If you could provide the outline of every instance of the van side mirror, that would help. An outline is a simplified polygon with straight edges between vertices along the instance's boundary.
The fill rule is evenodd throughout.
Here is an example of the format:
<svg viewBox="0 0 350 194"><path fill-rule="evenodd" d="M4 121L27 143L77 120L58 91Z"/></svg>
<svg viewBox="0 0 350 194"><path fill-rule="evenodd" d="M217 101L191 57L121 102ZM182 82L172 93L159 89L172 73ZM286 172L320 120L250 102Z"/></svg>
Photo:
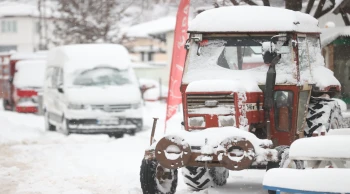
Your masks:
<svg viewBox="0 0 350 194"><path fill-rule="evenodd" d="M63 86L64 85L59 85L57 89L59 93L64 93Z"/></svg>

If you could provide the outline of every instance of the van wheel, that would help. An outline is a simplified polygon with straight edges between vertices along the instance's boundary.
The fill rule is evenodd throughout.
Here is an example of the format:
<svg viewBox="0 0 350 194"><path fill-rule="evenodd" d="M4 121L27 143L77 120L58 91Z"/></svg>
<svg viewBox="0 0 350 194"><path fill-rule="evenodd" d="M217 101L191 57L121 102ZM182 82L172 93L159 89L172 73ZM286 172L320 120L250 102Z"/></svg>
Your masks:
<svg viewBox="0 0 350 194"><path fill-rule="evenodd" d="M141 118L140 122L136 123L137 130L136 128L136 130L137 132L142 131L143 127L143 121Z"/></svg>
<svg viewBox="0 0 350 194"><path fill-rule="evenodd" d="M45 130L48 131L56 131L56 127L49 122L48 112L45 112L44 116L45 124Z"/></svg>
<svg viewBox="0 0 350 194"><path fill-rule="evenodd" d="M12 110L12 107L8 100L5 100L4 98L3 102L3 106L4 110Z"/></svg>
<svg viewBox="0 0 350 194"><path fill-rule="evenodd" d="M109 136L110 137L121 138L125 135L124 134L123 132L117 132L108 134Z"/></svg>

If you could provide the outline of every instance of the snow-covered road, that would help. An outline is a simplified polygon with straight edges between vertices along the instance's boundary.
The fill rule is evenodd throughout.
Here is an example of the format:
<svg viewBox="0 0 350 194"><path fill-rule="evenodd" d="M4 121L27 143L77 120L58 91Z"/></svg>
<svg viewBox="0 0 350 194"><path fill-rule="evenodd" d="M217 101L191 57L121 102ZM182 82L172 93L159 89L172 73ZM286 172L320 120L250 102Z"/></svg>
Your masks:
<svg viewBox="0 0 350 194"><path fill-rule="evenodd" d="M150 126L152 122L152 117L160 117L158 131L162 131L163 115L165 111L165 104L149 103L146 107L146 129L135 136L126 136L120 139L110 138L106 135L71 135L67 137L55 132L44 132L44 119L39 116L0 111L0 194L110 194L142 194L139 179L139 172L144 150L149 145ZM180 175L177 193L181 194L190 193L268 193L262 189L261 182L265 172L261 170L248 170L239 172L231 172L228 184L221 188L212 188L208 190L197 192L188 191Z"/></svg>

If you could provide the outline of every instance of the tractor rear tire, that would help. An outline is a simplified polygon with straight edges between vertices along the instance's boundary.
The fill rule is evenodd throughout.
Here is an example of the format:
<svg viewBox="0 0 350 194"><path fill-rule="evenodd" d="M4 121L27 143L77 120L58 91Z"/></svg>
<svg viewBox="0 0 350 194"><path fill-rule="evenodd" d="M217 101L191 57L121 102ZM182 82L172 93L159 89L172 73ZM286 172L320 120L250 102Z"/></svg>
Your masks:
<svg viewBox="0 0 350 194"><path fill-rule="evenodd" d="M160 166L160 164L155 160L149 160L143 159L142 162L140 172L140 178L141 186L143 193L144 194L173 194L177 191L176 190L178 179L177 180L178 173L177 169L173 170L174 169L166 169ZM157 179L157 175L161 175L161 180ZM163 172L165 172L168 174L162 173ZM159 171L160 170L162 170L162 172Z"/></svg>
<svg viewBox="0 0 350 194"><path fill-rule="evenodd" d="M184 167L183 169L182 167L182 172L184 179L185 182L191 189L196 191L205 189L214 186L222 186L226 184L229 173L230 172L226 169L221 167L222 168L216 167L216 168L194 167Z"/></svg>
<svg viewBox="0 0 350 194"><path fill-rule="evenodd" d="M311 137L313 133L321 127L322 127L323 125L327 132L331 129L335 129L342 128L343 126L343 118L340 107L336 100L331 99L327 98L317 98L311 97L310 99L307 117L306 116L306 121L307 125L305 127L305 136L310 137Z"/></svg>

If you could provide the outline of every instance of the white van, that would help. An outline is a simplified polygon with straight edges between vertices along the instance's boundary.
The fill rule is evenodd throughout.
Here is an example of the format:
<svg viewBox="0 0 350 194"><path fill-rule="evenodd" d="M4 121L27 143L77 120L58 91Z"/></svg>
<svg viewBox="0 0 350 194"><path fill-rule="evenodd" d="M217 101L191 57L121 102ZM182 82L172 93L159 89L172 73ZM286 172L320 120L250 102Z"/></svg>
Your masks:
<svg viewBox="0 0 350 194"><path fill-rule="evenodd" d="M128 52L123 46L114 44L82 44L80 45L71 45L58 47L49 51L47 61L47 65L43 96L46 128L48 130L57 130L66 134L73 133L81 133L92 134L105 133L111 136L120 137L125 133L133 134L137 131L142 129L143 124L142 117L142 100L139 85L135 74L130 65L131 63Z"/></svg>

